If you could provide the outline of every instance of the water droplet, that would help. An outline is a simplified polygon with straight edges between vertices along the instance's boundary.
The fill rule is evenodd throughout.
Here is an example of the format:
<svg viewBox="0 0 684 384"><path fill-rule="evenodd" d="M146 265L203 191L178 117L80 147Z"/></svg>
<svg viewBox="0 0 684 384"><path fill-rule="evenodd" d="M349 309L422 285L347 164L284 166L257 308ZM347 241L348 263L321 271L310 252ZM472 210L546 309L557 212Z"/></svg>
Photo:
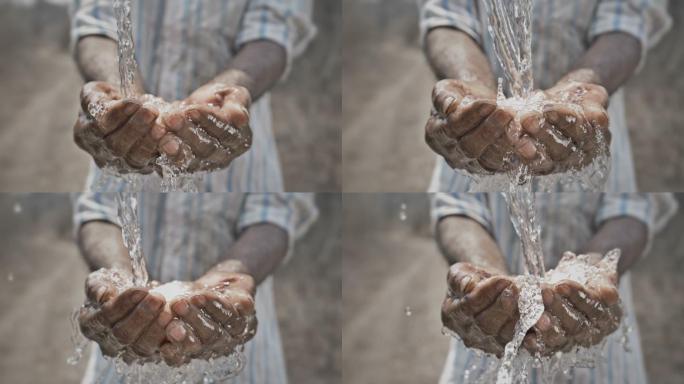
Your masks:
<svg viewBox="0 0 684 384"><path fill-rule="evenodd" d="M412 311L410 307L411 306L406 306L405 309L405 315L408 317L412 316Z"/></svg>
<svg viewBox="0 0 684 384"><path fill-rule="evenodd" d="M17 203L14 204L13 208L13 212L16 214L20 214L22 211L23 210L21 204L17 202Z"/></svg>
<svg viewBox="0 0 684 384"><path fill-rule="evenodd" d="M8 272L7 279L9 282L13 282L14 280L14 274L10 272L9 274Z"/></svg>
<svg viewBox="0 0 684 384"><path fill-rule="evenodd" d="M406 210L407 208L405 203L402 203L400 208L399 217L401 221L406 221L407 217Z"/></svg>

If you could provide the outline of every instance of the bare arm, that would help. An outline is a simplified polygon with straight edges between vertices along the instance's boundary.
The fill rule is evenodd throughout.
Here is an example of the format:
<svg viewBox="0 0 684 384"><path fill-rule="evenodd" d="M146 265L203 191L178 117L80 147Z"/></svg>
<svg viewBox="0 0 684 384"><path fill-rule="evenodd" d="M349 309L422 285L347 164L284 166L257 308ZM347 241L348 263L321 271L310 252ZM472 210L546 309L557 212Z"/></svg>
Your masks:
<svg viewBox="0 0 684 384"><path fill-rule="evenodd" d="M634 37L628 34L620 32L602 34L593 42L589 49L575 65L573 71L564 77L565 79L601 85L611 94L626 82L634 73L641 57L641 43Z"/></svg>
<svg viewBox="0 0 684 384"><path fill-rule="evenodd" d="M628 271L639 259L644 251L646 246L648 235L648 230L645 224L634 218L625 216L608 220L602 224L598 231L586 246L582 253L596 252L603 255L613 248L621 248L621 256L618 266L618 273L621 275Z"/></svg>
<svg viewBox="0 0 684 384"><path fill-rule="evenodd" d="M284 230L272 224L257 224L246 229L227 253L226 260L221 262L207 272L205 276L215 273L243 273L252 276L258 285L275 271L286 255L288 244L288 236Z"/></svg>
<svg viewBox="0 0 684 384"><path fill-rule="evenodd" d="M120 86L120 78L118 66L118 47L117 42L105 36L93 35L82 37L78 42L76 48L76 62L80 72L85 82L98 81L104 81L110 83L118 89ZM138 73L136 80L136 86L140 94L144 93L140 74Z"/></svg>
<svg viewBox="0 0 684 384"><path fill-rule="evenodd" d="M493 270L503 274L508 274L507 269L502 253L492 237L487 230L474 220L463 216L458 216L454 215L445 217L440 220L437 226L437 239L438 245L444 257L450 265L459 262L467 262L479 267L489 270Z"/></svg>
<svg viewBox="0 0 684 384"><path fill-rule="evenodd" d="M488 60L481 48L468 34L456 29L443 27L433 29L427 34L425 48L428 61L438 79L454 79L469 82L476 82L489 87L492 91L496 91L496 82Z"/></svg>
<svg viewBox="0 0 684 384"><path fill-rule="evenodd" d="M245 87L250 93L252 100L256 100L276 84L284 72L286 65L286 53L284 48L273 42L265 40L257 40L246 44L241 48L231 62L228 69L214 78L210 83L221 83Z"/></svg>
<svg viewBox="0 0 684 384"><path fill-rule="evenodd" d="M120 227L112 223L103 221L89 221L82 225L78 233L78 244L83 257L92 272L101 268L115 268L128 271L131 271L131 264L127 249L124 245Z"/></svg>

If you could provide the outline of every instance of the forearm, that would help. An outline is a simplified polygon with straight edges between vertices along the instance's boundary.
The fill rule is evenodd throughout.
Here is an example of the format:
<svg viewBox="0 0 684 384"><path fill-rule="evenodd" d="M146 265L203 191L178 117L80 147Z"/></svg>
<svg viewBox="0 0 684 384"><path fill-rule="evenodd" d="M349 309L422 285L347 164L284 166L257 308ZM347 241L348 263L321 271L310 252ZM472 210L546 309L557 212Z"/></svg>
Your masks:
<svg viewBox="0 0 684 384"><path fill-rule="evenodd" d="M214 78L211 82L220 83L245 87L249 91L253 101L257 100L261 96L275 85L283 74L286 66L286 53L284 48L273 42L265 40L260 40L246 43L238 52L231 62L229 66L225 71Z"/></svg>
<svg viewBox="0 0 684 384"><path fill-rule="evenodd" d="M131 265L127 250L124 244L120 227L114 224L103 221L91 221L82 225L78 233L78 244L82 255L92 272L101 268L116 268L131 271Z"/></svg>
<svg viewBox="0 0 684 384"><path fill-rule="evenodd" d="M437 241L440 249L447 262L451 265L458 262L467 262L482 268L490 270L494 270L504 274L508 274L508 270L501 252L497 244L487 230L474 220L467 217L454 215L445 217L440 220L437 225Z"/></svg>
<svg viewBox="0 0 684 384"><path fill-rule="evenodd" d="M435 74L440 79L454 79L469 82L478 82L496 91L496 81L487 58L481 48L470 36L463 32L452 28L436 28L429 31L426 37L425 48L427 59Z"/></svg>
<svg viewBox="0 0 684 384"><path fill-rule="evenodd" d="M288 247L288 236L285 230L272 224L258 224L249 227L243 232L227 254L225 259L208 271L206 275L216 272L231 272L250 274L258 285L275 271L285 257Z"/></svg>
<svg viewBox="0 0 684 384"><path fill-rule="evenodd" d="M103 81L111 84L118 88L120 87L120 77L118 65L118 45L116 41L104 36L95 35L91 35L81 38L78 42L76 48L76 63L81 74L85 82L96 81ZM135 80L136 86L138 93L144 93L140 74L138 73Z"/></svg>
<svg viewBox="0 0 684 384"><path fill-rule="evenodd" d="M594 252L604 254L610 250L616 248L621 249L621 255L618 266L618 273L621 275L628 271L638 260L644 252L648 238L648 227L642 222L632 217L624 216L608 220L603 223L597 232L584 249L582 253Z"/></svg>
<svg viewBox="0 0 684 384"><path fill-rule="evenodd" d="M592 44L589 49L573 67L573 69L564 79L597 84L603 86L611 94L624 84L634 73L641 57L641 44L637 39L627 33L617 32L600 35Z"/></svg>

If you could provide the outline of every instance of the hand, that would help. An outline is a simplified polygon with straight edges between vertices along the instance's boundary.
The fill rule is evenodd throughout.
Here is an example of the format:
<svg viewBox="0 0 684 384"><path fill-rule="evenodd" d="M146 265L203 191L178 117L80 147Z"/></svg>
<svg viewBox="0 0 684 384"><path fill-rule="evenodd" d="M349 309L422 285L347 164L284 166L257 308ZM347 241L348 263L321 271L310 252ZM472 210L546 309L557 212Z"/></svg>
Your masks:
<svg viewBox="0 0 684 384"><path fill-rule="evenodd" d="M74 139L77 145L91 155L99 167L110 166L123 173L131 172L144 173L152 173L154 160L158 155L157 144L167 130L156 120L159 114L156 108L139 100L133 99L123 99L116 88L107 82L89 82L82 87L81 94L81 110L74 126Z"/></svg>
<svg viewBox="0 0 684 384"><path fill-rule="evenodd" d="M538 169L535 173L563 172L570 169L580 169L588 165L601 153L608 153L611 135L608 129L609 121L606 109L609 98L607 91L599 85L568 80L561 80L557 85L544 92L545 101L542 111L532 111L524 112L520 118L522 129L537 141L536 149L541 157L552 159L552 164L542 169Z"/></svg>
<svg viewBox="0 0 684 384"><path fill-rule="evenodd" d="M618 328L622 314L619 304L617 284L616 260L596 254L591 254L575 256L572 252L566 252L556 268L547 274L548 283L542 285L542 294L545 310L538 322L526 336L523 344L531 353L552 354L558 351L568 351L577 345L587 347L597 344ZM585 285L567 278L574 276L580 280L589 277Z"/></svg>
<svg viewBox="0 0 684 384"><path fill-rule="evenodd" d="M172 314L163 311L165 300L159 295L149 293L147 288L125 288L132 286L132 274L128 271L113 269L101 269L90 274L86 281L86 293L88 300L79 312L78 320L83 335L99 344L103 353L108 356L121 356L128 362L135 360L146 359L153 361L158 360L154 357L165 338L165 328L171 320Z"/></svg>
<svg viewBox="0 0 684 384"><path fill-rule="evenodd" d="M168 365L177 366L187 363L193 358L201 358L206 359L219 356L226 356L234 352L235 348L251 339L255 334L257 324L254 305L255 284L253 278L246 274L239 273L211 272L192 284L190 291L171 301L171 309L176 318L167 325L166 330L168 342L161 346L161 356Z"/></svg>
<svg viewBox="0 0 684 384"><path fill-rule="evenodd" d="M177 104L162 118L169 131L160 141L160 150L169 157L177 168L188 172L209 171L226 168L236 158L248 150L251 145L252 133L249 124L249 109L251 101L250 95L246 88L215 83L202 86L181 103Z"/></svg>
<svg viewBox="0 0 684 384"><path fill-rule="evenodd" d="M449 291L442 305L442 322L445 327L457 333L467 347L477 348L486 352L502 356L504 347L513 337L515 325L519 317L517 305L518 295L518 289L511 278L498 271L490 271L479 268L469 263L456 263L450 269L447 280Z"/></svg>
<svg viewBox="0 0 684 384"><path fill-rule="evenodd" d="M427 123L425 135L426 142L435 152L444 157L448 164L453 168L466 170L472 173L502 172L507 170L510 166L507 158L510 153L516 152L523 158L531 161L535 159L536 153L533 142L530 138L520 135L520 130L511 125L515 112L507 108L497 106L495 92L480 84L448 79L437 82L432 92L433 112Z"/></svg>

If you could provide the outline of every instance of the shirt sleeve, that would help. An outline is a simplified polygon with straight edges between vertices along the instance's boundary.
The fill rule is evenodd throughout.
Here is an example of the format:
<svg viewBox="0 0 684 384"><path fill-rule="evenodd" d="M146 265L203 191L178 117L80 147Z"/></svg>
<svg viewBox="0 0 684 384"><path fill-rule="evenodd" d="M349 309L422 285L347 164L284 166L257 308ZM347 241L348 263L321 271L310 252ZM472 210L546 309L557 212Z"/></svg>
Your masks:
<svg viewBox="0 0 684 384"><path fill-rule="evenodd" d="M77 234L81 226L87 222L97 220L110 222L114 224L119 225L116 198L114 193L94 193L88 192L86 193L78 193L72 194L72 198L74 230Z"/></svg>
<svg viewBox="0 0 684 384"><path fill-rule="evenodd" d="M106 36L117 41L117 29L113 6L113 1L105 0L73 0L70 7L71 23L70 44L73 50L76 44L82 37L90 35L99 35Z"/></svg>
<svg viewBox="0 0 684 384"><path fill-rule="evenodd" d="M318 211L314 202L314 194L304 193L267 193L263 194L247 194L237 225L237 233L241 232L251 225L269 223L278 226L288 233L288 248L286 262L291 257L295 241L300 237L305 234L318 217Z"/></svg>
<svg viewBox="0 0 684 384"><path fill-rule="evenodd" d="M313 6L311 0L249 0L236 40L236 49L251 41L264 39L277 43L285 49L287 57L287 65L283 78L287 77L291 66L292 60L303 52L316 33L316 29L312 22L312 10Z"/></svg>
<svg viewBox="0 0 684 384"><path fill-rule="evenodd" d="M644 255L649 250L652 238L663 228L676 212L678 207L677 203L672 194L666 193L636 194L624 193L626 194L604 194L598 211L595 217L595 225L598 229L602 223L610 219L626 216L634 218L644 223L648 229L648 243Z"/></svg>
<svg viewBox="0 0 684 384"><path fill-rule="evenodd" d="M453 215L466 216L478 222L491 233L493 232L491 212L488 207L488 198L486 194L482 193L437 193L432 196L431 203L431 214L432 228L436 228L437 223L444 217Z"/></svg>
<svg viewBox="0 0 684 384"><path fill-rule="evenodd" d="M430 30L439 27L449 27L461 30L471 36L478 44L482 44L483 40L481 23L479 18L477 5L475 4L475 0L419 0L420 12L420 41L424 42L427 34Z"/></svg>
<svg viewBox="0 0 684 384"><path fill-rule="evenodd" d="M645 61L647 50L654 46L671 27L672 21L667 11L667 2L662 0L600 0L591 23L588 34L589 43L602 34L612 32L623 32L633 36L640 41L642 53L639 65L637 70L641 69Z"/></svg>

